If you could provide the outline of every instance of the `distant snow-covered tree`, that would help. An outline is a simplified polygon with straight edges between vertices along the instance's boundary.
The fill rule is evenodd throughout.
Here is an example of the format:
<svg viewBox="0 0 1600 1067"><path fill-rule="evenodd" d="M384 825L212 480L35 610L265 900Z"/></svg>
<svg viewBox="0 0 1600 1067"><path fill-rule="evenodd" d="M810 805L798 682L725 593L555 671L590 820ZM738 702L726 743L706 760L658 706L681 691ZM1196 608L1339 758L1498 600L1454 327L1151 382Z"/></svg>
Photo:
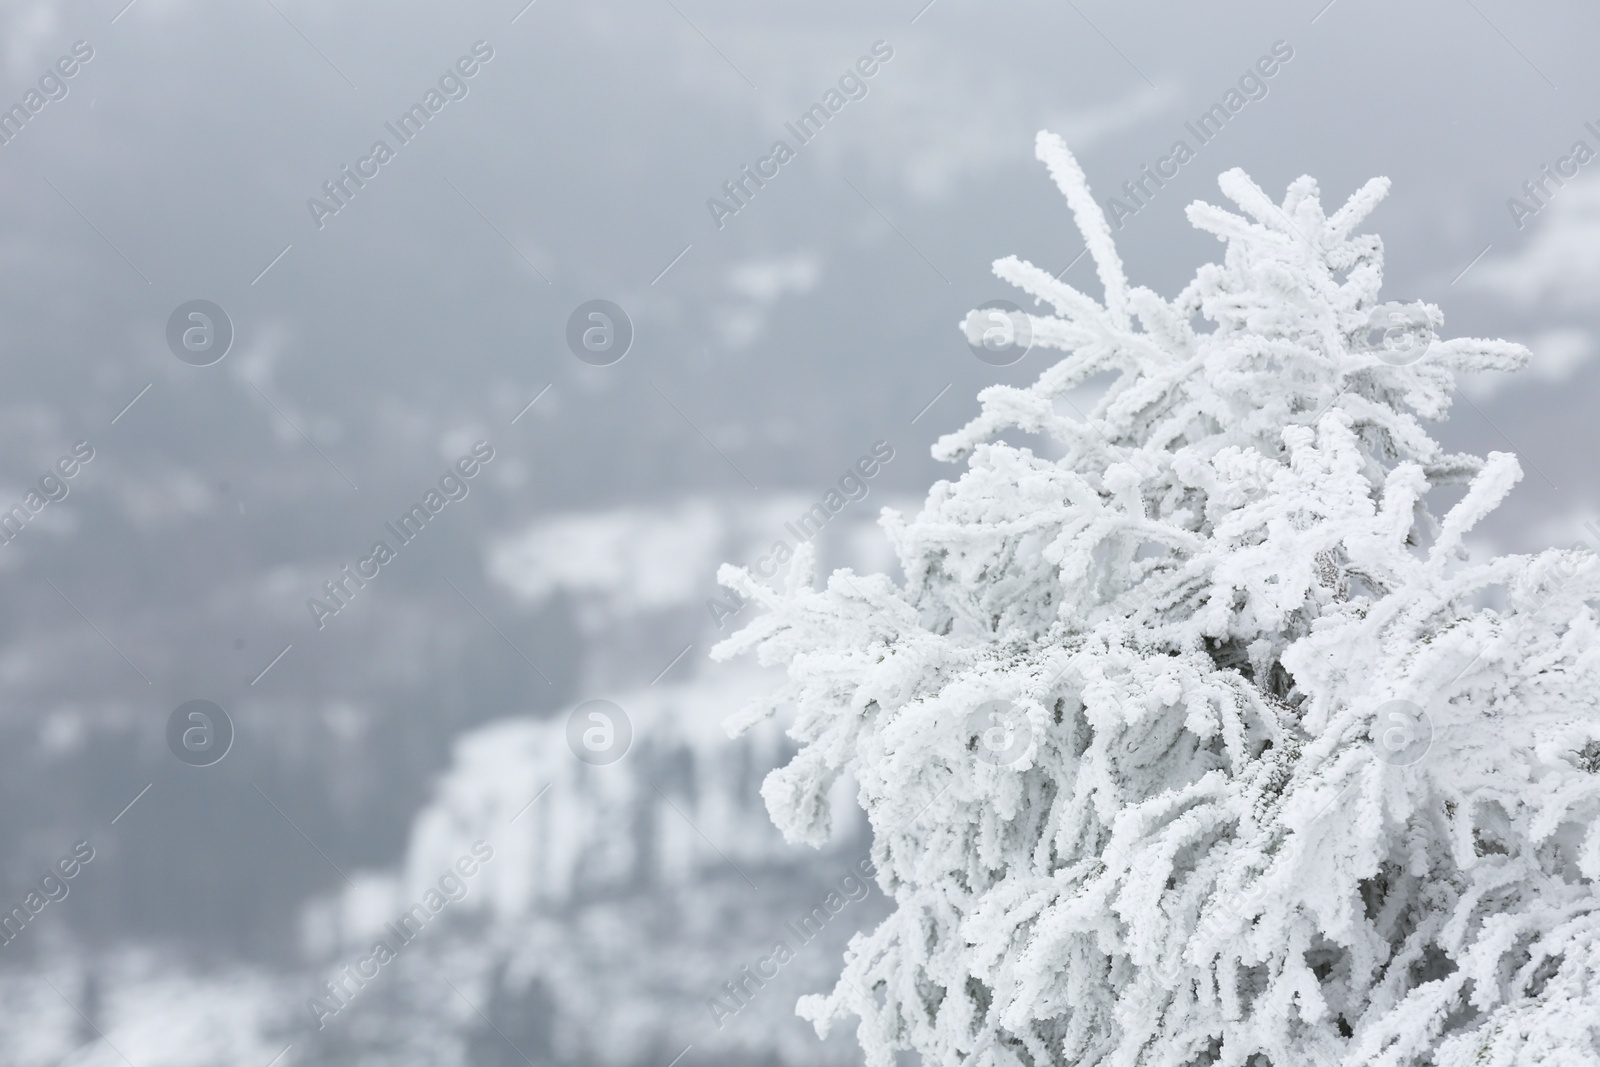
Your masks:
<svg viewBox="0 0 1600 1067"><path fill-rule="evenodd" d="M937 442L936 457L967 462L958 481L936 483L915 520L883 512L905 581L838 571L818 590L808 550L774 589L729 566L720 580L767 610L714 654L755 653L789 669L782 691L729 720L735 731L782 709L802 749L762 790L772 817L792 840L818 844L829 835L828 788L845 772L856 778L893 915L852 942L838 986L799 1005L821 1032L853 1015L871 1067L913 1048L931 1065L1600 1067L1600 617L1600 561L1583 549L1471 561L1462 542L1521 477L1515 456L1446 454L1422 425L1447 415L1457 371L1514 369L1528 353L1505 341L1437 340L1438 308L1380 304L1382 243L1355 230L1388 189L1375 178L1329 216L1310 177L1293 182L1279 205L1236 169L1219 181L1242 215L1195 202L1188 219L1227 246L1173 301L1127 283L1105 219L1065 144L1042 133L1036 148L1075 215L1105 292L1099 302L1016 257L996 262L995 272L1055 312L1025 315L1034 344L1068 352L1029 388L987 387L974 422ZM1073 418L1068 391L1104 387L1086 418Z"/></svg>

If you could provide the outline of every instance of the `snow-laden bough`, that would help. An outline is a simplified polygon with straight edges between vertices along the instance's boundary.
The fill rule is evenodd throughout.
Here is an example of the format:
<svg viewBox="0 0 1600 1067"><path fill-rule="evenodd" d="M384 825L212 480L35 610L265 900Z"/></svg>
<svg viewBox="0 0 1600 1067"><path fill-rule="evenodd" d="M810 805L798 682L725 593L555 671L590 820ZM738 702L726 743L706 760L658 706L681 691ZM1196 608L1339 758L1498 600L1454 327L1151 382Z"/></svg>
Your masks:
<svg viewBox="0 0 1600 1067"><path fill-rule="evenodd" d="M1515 369L1528 353L1501 340L1434 340L1438 308L1414 305L1427 341L1404 358L1379 341L1382 242L1355 230L1388 190L1375 178L1329 216L1310 177L1294 181L1279 205L1236 169L1219 180L1241 215L1196 202L1187 217L1226 246L1171 302L1127 282L1105 219L1065 144L1041 133L1036 149L1075 215L1104 289L1101 303L1031 264L1007 257L994 272L1034 298L1033 343L1068 352L1029 388L995 385L980 392L981 414L937 443L935 455L967 464L959 480L935 484L917 518L882 514L906 579L837 572L816 589L812 554L801 553L777 589L726 566L720 580L767 610L714 652L788 665L782 690L728 721L734 731L782 710L801 749L762 789L772 817L791 840L818 844L829 835L828 787L848 772L874 830L874 863L897 908L877 929L853 939L836 989L799 1005L821 1032L852 1016L871 1067L912 1048L928 1063L1097 1067L1600 1067L1600 617L1600 561L1583 549L1472 560L1463 540L1520 479L1516 456L1445 454L1422 424L1449 412L1456 372ZM1069 390L1107 383L1086 419L1074 417ZM1006 443L1010 431L1042 437L1045 451ZM1455 502L1436 518L1428 497L1442 488Z"/></svg>

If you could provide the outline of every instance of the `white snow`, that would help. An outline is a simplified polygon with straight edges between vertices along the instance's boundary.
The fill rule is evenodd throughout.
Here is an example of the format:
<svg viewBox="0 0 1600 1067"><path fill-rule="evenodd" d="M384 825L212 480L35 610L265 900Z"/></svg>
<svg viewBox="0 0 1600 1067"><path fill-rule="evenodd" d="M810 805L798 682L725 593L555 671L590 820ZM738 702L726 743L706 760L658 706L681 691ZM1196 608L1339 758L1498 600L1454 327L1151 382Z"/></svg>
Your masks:
<svg viewBox="0 0 1600 1067"><path fill-rule="evenodd" d="M1600 620L1589 603L1600 591L1600 561L1585 549L1471 560L1463 547L1522 476L1514 455L1447 455L1423 425L1450 410L1456 372L1515 369L1528 352L1502 340L1435 340L1442 313L1413 304L1429 344L1412 358L1370 347L1368 318L1381 303L1382 243L1355 230L1388 189L1376 178L1327 215L1312 179L1299 178L1276 203L1237 169L1218 182L1242 214L1195 202L1188 218L1226 247L1173 301L1127 283L1101 211L1062 141L1041 133L1037 151L1072 207L1105 289L1103 304L1015 257L994 269L1048 308L1030 316L1036 344L1069 352L1031 387L989 386L976 420L937 443L935 455L967 464L958 480L934 485L919 516L883 519L906 580L838 571L818 589L807 550L775 591L726 566L721 580L766 609L715 651L788 666L788 682L729 720L738 730L781 711L802 748L763 788L773 820L795 841L826 841L838 776L855 775L893 915L850 947L835 991L800 1003L820 1031L853 1017L870 1067L889 1067L906 1048L939 1065L1485 1067L1599 1065L1600 973ZM1115 376L1083 421L1057 402L1077 384ZM1050 439L1053 459L1006 442L1018 430ZM1556 261L1600 263L1563 233ZM1595 211L1575 188L1551 211ZM1482 276L1533 285L1512 264Z"/></svg>

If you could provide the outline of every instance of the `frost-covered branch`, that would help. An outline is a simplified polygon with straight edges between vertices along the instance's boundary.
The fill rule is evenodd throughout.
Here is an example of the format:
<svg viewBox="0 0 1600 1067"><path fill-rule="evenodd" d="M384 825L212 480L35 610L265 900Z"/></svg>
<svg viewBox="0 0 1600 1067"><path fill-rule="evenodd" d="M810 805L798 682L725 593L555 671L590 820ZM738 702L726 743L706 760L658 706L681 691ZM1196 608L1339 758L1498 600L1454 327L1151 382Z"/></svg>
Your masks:
<svg viewBox="0 0 1600 1067"><path fill-rule="evenodd" d="M1504 341L1436 340L1437 307L1381 305L1382 242L1355 231L1388 190L1375 178L1329 217L1313 180L1299 178L1277 204L1238 170L1222 175L1221 189L1243 214L1195 203L1188 218L1225 247L1171 302L1129 282L1080 168L1059 138L1041 133L1037 152L1066 198L1098 267L1103 303L1012 257L994 271L1034 298L1034 343L1066 353L1029 388L989 387L971 424L939 441L934 454L966 465L957 481L936 483L917 517L883 516L906 582L839 572L818 590L809 552L796 557L785 588L772 593L733 567L722 578L768 612L716 650L788 665L789 685L730 724L784 712L802 750L763 790L774 819L793 841L826 839L828 786L850 773L875 834L874 860L897 911L852 945L835 992L800 1003L820 1030L852 1017L872 1067L914 1048L931 1064L1199 1067L1600 1065L1593 1030L1600 1004L1600 618L1600 564L1586 551L1468 561L1463 540L1521 477L1515 457L1445 454L1423 424L1448 414L1457 371L1512 370L1528 354ZM1070 416L1064 394L1101 375L1110 379L1084 421ZM1466 494L1436 520L1429 494L1461 483ZM1371 338L1394 322L1416 331L1399 350ZM1012 431L1043 435L1048 454L1007 443Z"/></svg>

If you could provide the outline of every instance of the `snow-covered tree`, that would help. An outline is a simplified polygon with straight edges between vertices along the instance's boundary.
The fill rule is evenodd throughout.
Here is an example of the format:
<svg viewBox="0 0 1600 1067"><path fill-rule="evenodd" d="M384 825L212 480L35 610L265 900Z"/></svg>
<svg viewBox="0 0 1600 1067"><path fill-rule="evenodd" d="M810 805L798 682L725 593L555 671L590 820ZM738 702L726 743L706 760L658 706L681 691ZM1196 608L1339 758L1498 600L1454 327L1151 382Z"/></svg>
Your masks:
<svg viewBox="0 0 1600 1067"><path fill-rule="evenodd" d="M879 878L897 910L852 943L836 989L799 1005L821 1032L853 1015L871 1067L913 1048L930 1064L1301 1067L1600 1066L1600 620L1588 603L1600 593L1600 561L1584 549L1470 560L1463 540L1521 477L1515 456L1446 454L1422 425L1447 415L1457 371L1514 369L1528 353L1505 341L1436 340L1437 307L1380 304L1382 243L1353 231L1388 190L1375 178L1329 216L1310 177L1293 182L1279 205L1236 169L1219 181L1242 215L1195 202L1188 219L1227 246L1173 301L1127 282L1105 218L1063 142L1041 133L1036 149L1075 215L1105 292L1099 302L1016 257L996 262L995 273L1055 312L1026 315L1034 344L1068 352L1029 388L987 387L976 420L937 442L936 457L967 462L958 481L936 483L915 520L883 512L905 579L837 572L818 590L807 551L773 589L728 566L720 580L767 609L715 655L749 651L789 669L782 691L729 720L735 731L781 709L802 749L762 790L773 818L792 840L817 844L829 835L828 786L848 772L871 823ZM1074 418L1069 390L1104 387L1086 418Z"/></svg>

